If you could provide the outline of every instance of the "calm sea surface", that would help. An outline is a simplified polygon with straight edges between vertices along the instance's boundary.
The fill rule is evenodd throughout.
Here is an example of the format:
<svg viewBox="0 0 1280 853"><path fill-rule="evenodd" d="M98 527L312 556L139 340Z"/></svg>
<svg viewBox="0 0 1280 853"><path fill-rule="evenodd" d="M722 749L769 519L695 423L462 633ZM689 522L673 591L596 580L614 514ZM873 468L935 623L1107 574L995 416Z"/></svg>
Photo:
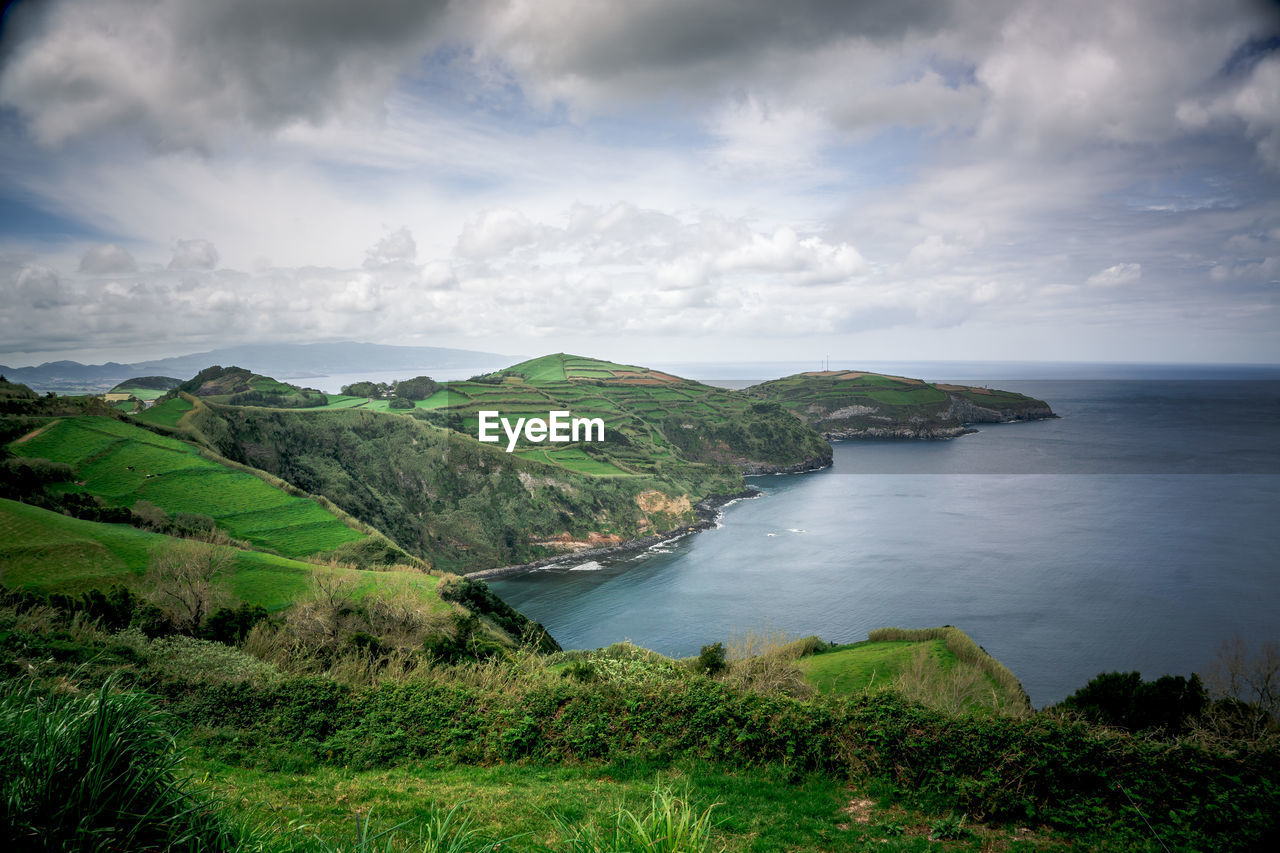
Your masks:
<svg viewBox="0 0 1280 853"><path fill-rule="evenodd" d="M1059 420L981 427L977 434L946 442L837 442L834 467L813 474L752 478L764 495L726 507L720 527L679 540L639 557L544 570L492 584L506 601L543 624L567 648L594 648L624 639L673 655L695 655L701 645L747 630L765 628L849 642L880 626L924 627L951 623L963 629L1017 674L1037 706L1061 699L1101 671L1137 669L1147 677L1204 669L1223 640L1238 634L1247 639L1280 641L1280 381L1048 380L976 380L1044 399L1062 416Z"/></svg>

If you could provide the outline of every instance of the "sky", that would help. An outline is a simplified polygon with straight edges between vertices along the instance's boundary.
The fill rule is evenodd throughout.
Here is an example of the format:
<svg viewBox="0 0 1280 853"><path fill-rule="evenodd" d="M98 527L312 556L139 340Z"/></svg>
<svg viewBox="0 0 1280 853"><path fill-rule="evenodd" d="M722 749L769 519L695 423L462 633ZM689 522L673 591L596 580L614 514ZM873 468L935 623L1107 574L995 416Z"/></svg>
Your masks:
<svg viewBox="0 0 1280 853"><path fill-rule="evenodd" d="M390 344L446 346L525 355L564 351L637 363L752 360L980 360L1280 363L1280 7L1276 3L1180 0L1063 3L1059 0L633 0L611 4L586 0L219 0L25 0L5 11L0 54L0 363L135 361L242 343L356 340Z"/></svg>

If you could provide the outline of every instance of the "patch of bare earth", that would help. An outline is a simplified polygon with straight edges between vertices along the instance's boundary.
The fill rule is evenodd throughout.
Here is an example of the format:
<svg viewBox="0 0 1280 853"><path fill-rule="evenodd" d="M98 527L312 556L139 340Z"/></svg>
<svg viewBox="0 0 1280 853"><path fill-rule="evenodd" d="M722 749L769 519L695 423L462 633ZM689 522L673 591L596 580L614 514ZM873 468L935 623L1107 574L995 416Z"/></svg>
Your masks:
<svg viewBox="0 0 1280 853"><path fill-rule="evenodd" d="M647 490L637 495L635 499L637 505L645 515L651 515L659 512L671 515L682 515L693 509L688 497L683 495L678 498L673 498L657 490Z"/></svg>
<svg viewBox="0 0 1280 853"><path fill-rule="evenodd" d="M36 437L60 422L60 420L55 420L27 433L12 443L16 444L22 444Z"/></svg>

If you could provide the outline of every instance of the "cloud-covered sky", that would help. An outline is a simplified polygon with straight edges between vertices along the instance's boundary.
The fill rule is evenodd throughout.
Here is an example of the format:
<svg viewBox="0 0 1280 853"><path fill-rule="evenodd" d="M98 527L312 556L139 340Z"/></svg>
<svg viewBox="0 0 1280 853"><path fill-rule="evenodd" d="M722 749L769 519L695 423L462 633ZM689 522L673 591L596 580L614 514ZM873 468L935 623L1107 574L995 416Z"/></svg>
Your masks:
<svg viewBox="0 0 1280 853"><path fill-rule="evenodd" d="M977 359L1280 362L1280 13L1274 3L1191 0L1063 3L1059 0L790 0L490 0L425 3L414 0L26 0L5 13L0 59L0 362L16 366L58 358L136 360L243 342L361 340L532 354L564 350L631 361Z"/></svg>

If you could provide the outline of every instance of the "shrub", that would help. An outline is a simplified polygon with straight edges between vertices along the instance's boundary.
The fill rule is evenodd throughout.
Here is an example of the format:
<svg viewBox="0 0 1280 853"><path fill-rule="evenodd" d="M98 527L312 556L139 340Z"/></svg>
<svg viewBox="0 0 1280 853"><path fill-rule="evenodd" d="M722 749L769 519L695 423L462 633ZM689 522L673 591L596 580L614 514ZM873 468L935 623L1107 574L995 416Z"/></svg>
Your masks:
<svg viewBox="0 0 1280 853"><path fill-rule="evenodd" d="M1139 672L1109 672L1100 674L1062 702L1061 706L1081 712L1094 722L1125 729L1132 732L1154 731L1169 737L1184 733L1208 708L1208 695L1198 676L1193 674L1190 679L1179 676L1165 675L1153 681L1143 681Z"/></svg>
<svg viewBox="0 0 1280 853"><path fill-rule="evenodd" d="M726 655L723 643L717 642L712 644L702 646L697 662L698 671L710 675L718 674L727 668Z"/></svg>

